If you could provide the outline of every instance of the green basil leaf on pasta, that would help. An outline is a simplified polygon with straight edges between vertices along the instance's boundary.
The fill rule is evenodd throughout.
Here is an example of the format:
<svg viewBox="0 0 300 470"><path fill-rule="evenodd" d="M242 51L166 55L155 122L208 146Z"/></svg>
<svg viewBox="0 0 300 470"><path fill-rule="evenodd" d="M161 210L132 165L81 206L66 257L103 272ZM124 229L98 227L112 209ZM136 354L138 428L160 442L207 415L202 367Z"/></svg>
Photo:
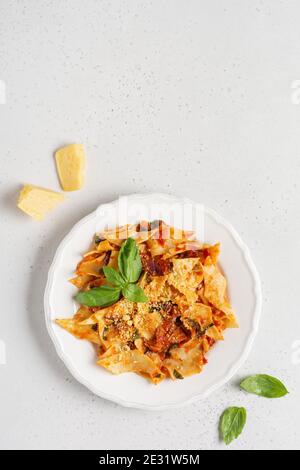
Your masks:
<svg viewBox="0 0 300 470"><path fill-rule="evenodd" d="M149 300L148 299L144 292L142 288L141 288L135 284L127 284L122 290L124 297L130 301L139 303L142 302L146 302Z"/></svg>
<svg viewBox="0 0 300 470"><path fill-rule="evenodd" d="M126 283L124 279L121 274L117 272L114 268L110 267L103 267L103 271L106 278L108 282L109 282L115 286L120 287L122 288L125 284Z"/></svg>
<svg viewBox="0 0 300 470"><path fill-rule="evenodd" d="M137 245L134 239L128 238L122 245L119 253L118 260L118 264L120 272L125 280L129 283L133 283L137 282L141 274L142 270L142 265L139 250Z"/></svg>
<svg viewBox="0 0 300 470"><path fill-rule="evenodd" d="M105 285L99 287L88 290L89 291L80 292L76 295L75 299L82 305L93 307L106 307L111 305L115 303L120 299L121 289L117 287L112 287Z"/></svg>

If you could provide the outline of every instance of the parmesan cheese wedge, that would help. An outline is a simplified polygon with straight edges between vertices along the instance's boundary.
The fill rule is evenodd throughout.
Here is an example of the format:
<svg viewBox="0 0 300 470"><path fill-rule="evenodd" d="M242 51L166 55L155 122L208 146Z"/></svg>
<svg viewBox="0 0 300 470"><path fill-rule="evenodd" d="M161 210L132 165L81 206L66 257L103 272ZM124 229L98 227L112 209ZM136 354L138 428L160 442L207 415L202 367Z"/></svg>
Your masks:
<svg viewBox="0 0 300 470"><path fill-rule="evenodd" d="M56 151L55 155L57 170L62 188L66 191L73 191L78 190L82 187L84 182L85 164L86 159L85 152L83 145L79 144L73 144L62 148Z"/></svg>
<svg viewBox="0 0 300 470"><path fill-rule="evenodd" d="M65 199L64 195L53 191L32 185L25 185L20 193L19 198L17 205L21 210L36 220L40 221L45 218L46 213L52 209Z"/></svg>

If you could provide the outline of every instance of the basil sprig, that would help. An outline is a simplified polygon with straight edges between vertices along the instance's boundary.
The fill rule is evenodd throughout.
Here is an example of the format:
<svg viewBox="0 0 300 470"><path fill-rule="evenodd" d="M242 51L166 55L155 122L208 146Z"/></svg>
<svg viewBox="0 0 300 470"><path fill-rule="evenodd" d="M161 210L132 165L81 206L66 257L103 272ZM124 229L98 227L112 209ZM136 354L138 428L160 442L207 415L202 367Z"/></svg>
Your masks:
<svg viewBox="0 0 300 470"><path fill-rule="evenodd" d="M138 247L134 239L128 238L125 243L121 247L118 259L118 264L120 272L127 283L133 283L137 282L141 274L142 270L142 265Z"/></svg>
<svg viewBox="0 0 300 470"><path fill-rule="evenodd" d="M237 439L242 432L246 423L247 413L245 408L231 407L226 410L221 417L220 422L220 433L221 437L228 446L234 439Z"/></svg>
<svg viewBox="0 0 300 470"><path fill-rule="evenodd" d="M257 374L259 375L254 375L247 378L240 383L240 386L244 391L264 397L269 398L281 398L289 393L285 386L281 381L276 378L269 375L263 374Z"/></svg>
<svg viewBox="0 0 300 470"><path fill-rule="evenodd" d="M138 302L140 303L147 302L147 298L142 288L141 288L135 284L127 284L123 287L122 291L122 295L123 293L124 297L133 302Z"/></svg>
<svg viewBox="0 0 300 470"><path fill-rule="evenodd" d="M118 260L119 272L111 267L105 267L102 269L107 280L112 286L106 285L90 289L90 290L78 293L75 298L81 305L85 305L91 307L107 307L117 302L120 298L121 294L130 301L135 302L147 302L148 300L142 288L135 284L138 281L142 271L142 265L138 247L134 239L128 238L123 244L119 253Z"/></svg>
<svg viewBox="0 0 300 470"><path fill-rule="evenodd" d="M119 300L120 296L120 289L117 287L113 287L106 285L104 285L99 287L91 289L91 290L83 292L79 292L75 297L78 302L83 305L90 307L107 307L115 303Z"/></svg>
<svg viewBox="0 0 300 470"><path fill-rule="evenodd" d="M114 269L110 267L103 267L103 271L106 278L108 282L116 286L116 287L120 287L122 288L125 284L126 282L122 275L120 274Z"/></svg>

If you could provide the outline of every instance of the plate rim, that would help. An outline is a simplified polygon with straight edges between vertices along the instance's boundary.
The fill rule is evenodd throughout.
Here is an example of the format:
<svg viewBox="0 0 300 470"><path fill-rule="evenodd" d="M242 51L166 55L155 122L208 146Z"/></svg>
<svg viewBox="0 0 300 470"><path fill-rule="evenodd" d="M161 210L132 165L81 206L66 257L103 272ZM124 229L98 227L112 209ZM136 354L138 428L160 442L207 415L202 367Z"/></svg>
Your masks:
<svg viewBox="0 0 300 470"><path fill-rule="evenodd" d="M180 408L205 399L232 379L247 359L252 348L258 330L262 307L262 294L261 281L257 270L248 247L236 230L225 218L212 209L202 204L204 211L212 217L218 223L224 226L232 236L239 247L243 255L254 282L255 307L253 312L252 325L252 329L245 344L243 351L240 357L227 371L222 378L204 392L194 394L186 399L176 402L166 403L159 405L150 405L146 403L139 403L128 401L114 395L100 391L90 382L84 378L76 368L69 360L55 334L52 325L51 312L49 299L51 290L55 275L55 267L65 247L78 227L84 224L91 218L95 216L100 207L107 205L116 205L122 198L131 199L146 199L150 198L163 199L169 202L178 202L196 204L194 201L188 198L172 196L164 193L137 193L119 197L109 203L100 204L96 209L78 221L61 241L57 248L49 269L46 284L44 296L44 308L46 327L49 335L53 342L56 352L59 357L76 380L97 396L110 401L127 408L133 408L151 411L163 411L163 410Z"/></svg>

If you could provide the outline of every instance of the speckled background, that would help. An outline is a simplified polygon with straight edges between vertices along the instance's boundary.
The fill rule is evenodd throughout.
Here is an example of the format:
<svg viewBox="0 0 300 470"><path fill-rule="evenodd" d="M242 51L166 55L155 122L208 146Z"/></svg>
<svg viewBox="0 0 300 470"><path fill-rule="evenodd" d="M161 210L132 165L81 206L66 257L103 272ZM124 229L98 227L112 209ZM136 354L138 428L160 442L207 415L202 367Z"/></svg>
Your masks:
<svg viewBox="0 0 300 470"><path fill-rule="evenodd" d="M299 273L300 236L299 208L300 132L300 53L299 26L300 4L298 0L188 0L112 0L17 1L0 0L0 83L6 84L6 104L0 104L0 187L1 305L0 340L6 351L6 365L0 365L0 448L125 449L219 449L224 447L218 440L217 425L220 413L229 405L244 405L248 410L248 423L242 436L231 449L300 448L300 416L299 393L300 382ZM204 402L176 411L150 413L122 408L94 396L75 381L57 357L44 325L42 298L48 269L58 243L74 223L101 203L114 199L121 193L163 191L201 201L227 217L248 243L262 278L264 294L263 315L258 336L249 359L236 378ZM52 153L60 145L71 142L84 142L88 155L88 174L85 189L68 196L68 201L41 223L36 223L15 208L17 193L23 181L59 189ZM283 378L291 394L282 400L270 401L239 392L236 384L245 374L267 372Z"/></svg>

